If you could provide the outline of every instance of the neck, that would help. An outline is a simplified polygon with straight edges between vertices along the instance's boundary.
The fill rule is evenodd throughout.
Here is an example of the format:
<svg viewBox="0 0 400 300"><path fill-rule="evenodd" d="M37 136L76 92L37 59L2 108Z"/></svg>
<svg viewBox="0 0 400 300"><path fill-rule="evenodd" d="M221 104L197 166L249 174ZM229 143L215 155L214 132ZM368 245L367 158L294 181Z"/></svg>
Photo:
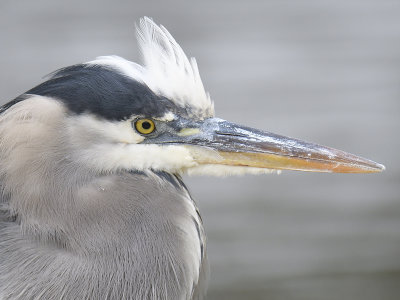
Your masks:
<svg viewBox="0 0 400 300"><path fill-rule="evenodd" d="M57 172L46 172L59 176L39 177L35 183L33 193L30 185L25 186L29 191L8 192L7 207L11 207L16 218L10 218L0 223L1 236L0 245L0 294L21 293L27 298L43 293L42 299L56 299L63 295L68 299L77 298L98 299L102 298L117 299L126 299L125 295L134 295L131 299L189 299L199 279L201 259L200 222L192 202L186 190L175 176L167 173L142 173L122 172L111 174L92 174L88 171L77 173L65 166L61 170L69 173L69 177ZM48 287L48 282L52 282L53 289L44 290ZM22 275L17 270L26 270ZM1 282L9 283L4 287ZM10 272L1 270L15 270ZM66 181L59 178L68 178ZM46 173L43 169L41 175Z"/></svg>

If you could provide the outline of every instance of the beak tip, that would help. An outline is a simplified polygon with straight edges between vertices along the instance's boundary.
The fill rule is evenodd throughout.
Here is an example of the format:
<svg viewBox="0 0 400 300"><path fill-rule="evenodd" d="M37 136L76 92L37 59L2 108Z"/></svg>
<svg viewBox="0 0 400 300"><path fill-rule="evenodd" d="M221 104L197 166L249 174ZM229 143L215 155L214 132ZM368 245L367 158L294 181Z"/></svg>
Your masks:
<svg viewBox="0 0 400 300"><path fill-rule="evenodd" d="M362 173L366 172L367 173L378 173L382 172L387 169L386 168L383 164L381 164L374 162L370 161L368 165L365 169L363 168L361 168L365 170L364 172L360 172Z"/></svg>
<svg viewBox="0 0 400 300"><path fill-rule="evenodd" d="M378 172L381 172L386 170L386 167L382 164L377 163L376 166Z"/></svg>

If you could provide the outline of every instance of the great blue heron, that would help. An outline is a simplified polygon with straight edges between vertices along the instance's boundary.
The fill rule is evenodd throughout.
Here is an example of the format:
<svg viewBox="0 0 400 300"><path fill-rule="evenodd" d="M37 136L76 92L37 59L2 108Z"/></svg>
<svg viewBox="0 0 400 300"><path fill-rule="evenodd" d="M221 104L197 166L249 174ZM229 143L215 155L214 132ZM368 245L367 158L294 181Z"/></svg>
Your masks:
<svg viewBox="0 0 400 300"><path fill-rule="evenodd" d="M93 61L68 67L55 72L48 80L3 106L0 115L0 181L2 190L0 216L0 299L200 299L204 297L206 282L206 245L200 214L179 175L185 173L224 174L260 173L283 169L328 172L380 172L384 167L374 162L334 149L238 125L214 117L213 103L205 91L194 58L188 59L180 47L164 27L155 25L151 19L143 18L138 29L139 44L144 58L143 67L116 56L100 57Z"/></svg>

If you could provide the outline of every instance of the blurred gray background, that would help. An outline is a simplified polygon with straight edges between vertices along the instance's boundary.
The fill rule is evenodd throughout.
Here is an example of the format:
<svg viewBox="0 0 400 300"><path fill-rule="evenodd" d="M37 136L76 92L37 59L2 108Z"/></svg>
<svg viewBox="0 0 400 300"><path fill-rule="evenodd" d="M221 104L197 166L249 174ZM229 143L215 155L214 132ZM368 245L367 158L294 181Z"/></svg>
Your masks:
<svg viewBox="0 0 400 300"><path fill-rule="evenodd" d="M369 1L334 0L330 1L231 1L108 1L0 0L0 99L2 104L41 82L43 76L60 67L90 60L99 55L115 54L138 62L139 54L134 35L134 23L145 15L166 26L188 54L197 58L204 83L215 102L217 115L222 118L266 130L328 145L372 159L386 165L388 170L381 174L359 175L284 172L280 175L251 176L221 179L202 177L185 178L201 210L208 235L208 247L211 266L211 279L208 299L329 299L400 299L400 77L400 1L379 0Z"/></svg>

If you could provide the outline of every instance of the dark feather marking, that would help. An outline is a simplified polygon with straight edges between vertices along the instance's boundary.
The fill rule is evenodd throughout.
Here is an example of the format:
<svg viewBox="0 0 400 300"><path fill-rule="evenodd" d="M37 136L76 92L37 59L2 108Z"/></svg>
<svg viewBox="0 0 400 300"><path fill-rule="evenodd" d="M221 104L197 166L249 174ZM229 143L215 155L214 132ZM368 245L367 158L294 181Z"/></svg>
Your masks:
<svg viewBox="0 0 400 300"><path fill-rule="evenodd" d="M173 175L167 172L161 171L153 171L154 174L173 185L176 189L185 190L186 190L186 187L183 185L177 180L176 179L175 175Z"/></svg>
<svg viewBox="0 0 400 300"><path fill-rule="evenodd" d="M85 113L92 113L106 119L113 120L122 120L128 118L132 115L141 115L149 117L160 117L169 111L177 111L178 108L167 98L158 96L146 85L122 74L110 67L95 65L78 64L73 66L67 67L53 73L51 78L1 107L0 112L5 110L17 103L26 99L31 95L47 96L56 98L63 102L71 112L78 114Z"/></svg>
<svg viewBox="0 0 400 300"><path fill-rule="evenodd" d="M204 250L203 240L199 225L196 219L192 216L192 221L194 222L200 243L201 258L203 258L203 254Z"/></svg>
<svg viewBox="0 0 400 300"><path fill-rule="evenodd" d="M179 183L186 191L189 195L191 200L192 200L196 210L196 212L201 223L203 223L203 221L199 210L196 203L190 193L188 189L184 183L180 175L175 174L175 177L176 179Z"/></svg>
<svg viewBox="0 0 400 300"><path fill-rule="evenodd" d="M202 225L202 219L196 204L182 180L180 176L175 174L171 174L167 172L161 171L153 171L154 174L168 182L178 189L182 189L186 191L195 208L198 217ZM192 216L191 218L195 225L198 236L198 237L200 244L201 258L205 257L204 256L204 234L201 232L200 225L196 219L196 218Z"/></svg>

